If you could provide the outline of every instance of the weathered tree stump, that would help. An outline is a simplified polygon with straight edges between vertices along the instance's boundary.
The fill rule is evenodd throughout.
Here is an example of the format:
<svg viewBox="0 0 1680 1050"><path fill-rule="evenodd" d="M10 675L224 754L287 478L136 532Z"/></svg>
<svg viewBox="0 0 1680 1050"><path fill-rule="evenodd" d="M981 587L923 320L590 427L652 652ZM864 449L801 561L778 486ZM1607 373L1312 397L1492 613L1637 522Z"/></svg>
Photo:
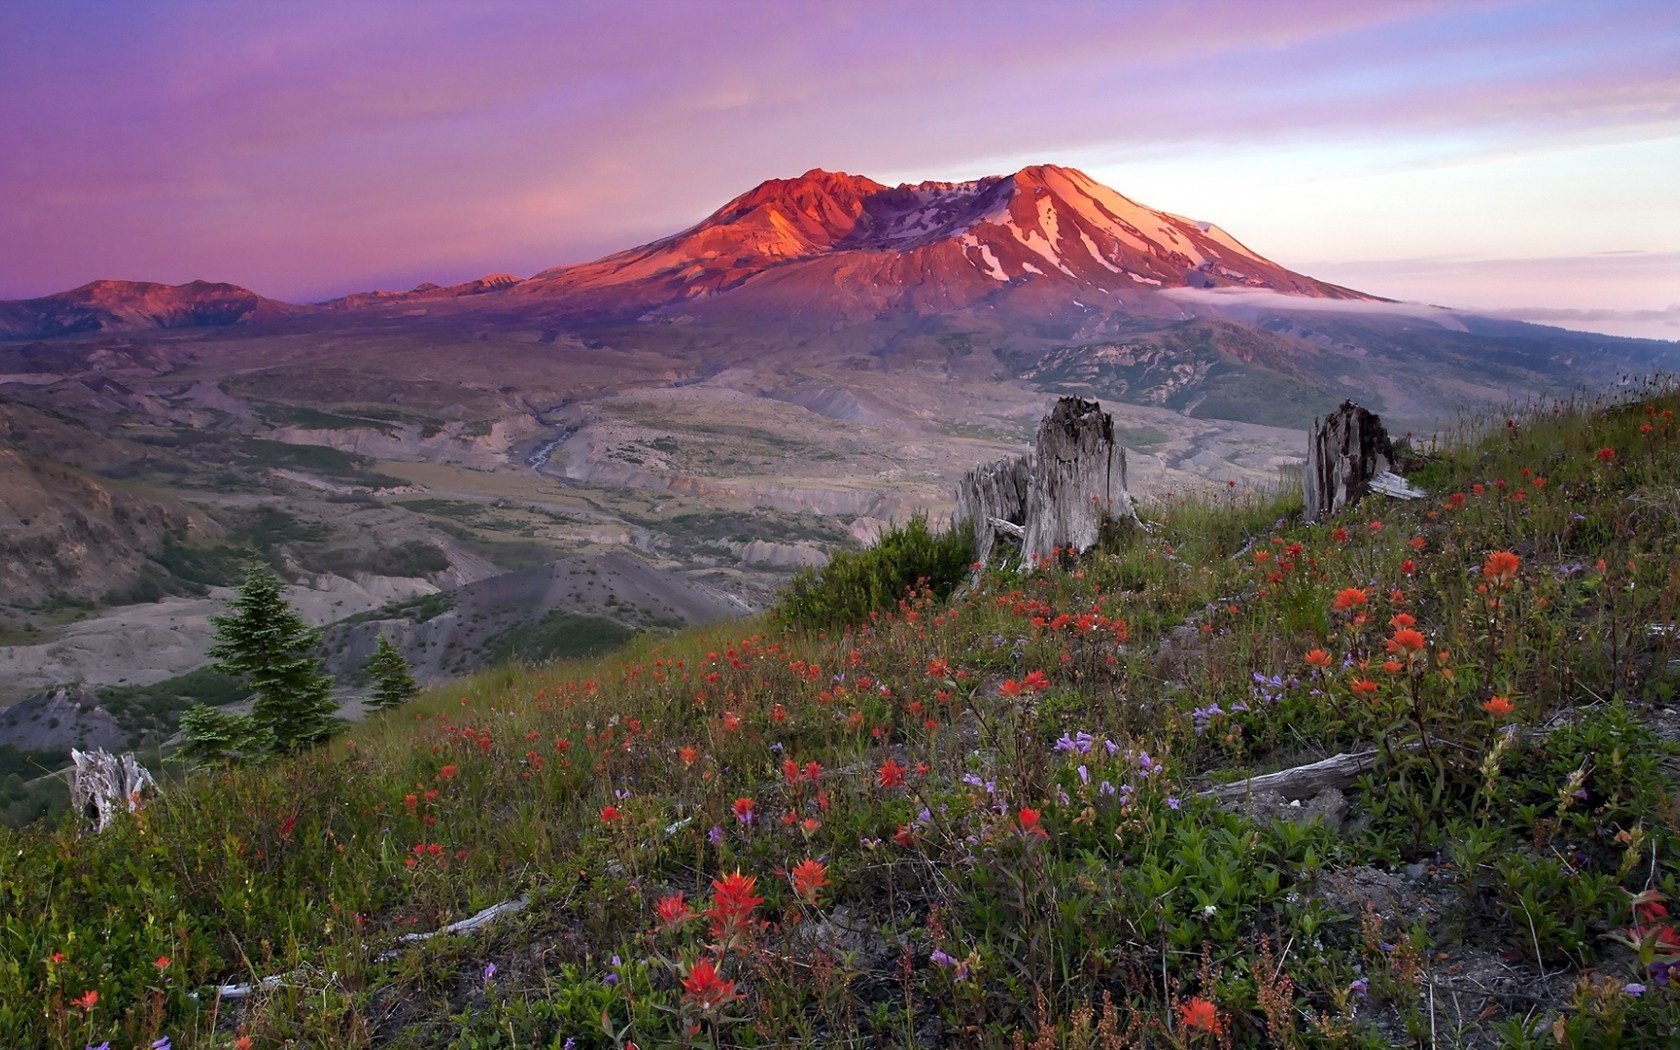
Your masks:
<svg viewBox="0 0 1680 1050"><path fill-rule="evenodd" d="M1026 519L1027 497L1031 480L1031 457L1011 456L973 468L964 477L957 491L954 521L967 522L972 532L976 559L982 563L989 562L994 543L1000 532L1008 534L1014 531L1003 526L1022 527Z"/></svg>
<svg viewBox="0 0 1680 1050"><path fill-rule="evenodd" d="M1000 534L1020 540L1023 560L1032 565L1061 553L1079 555L1095 544L1105 521L1113 519L1137 521L1128 487L1125 451L1114 443L1112 417L1092 401L1063 397L1039 425L1034 454L1005 458L970 471L957 488L955 520L966 520L973 531L977 561L988 562Z"/></svg>
<svg viewBox="0 0 1680 1050"><path fill-rule="evenodd" d="M74 765L70 788L71 808L92 823L95 832L103 831L120 811L138 811L144 794L158 790L158 785L149 772L129 752L118 756L102 749L85 752L73 749L71 753Z"/></svg>
<svg viewBox="0 0 1680 1050"><path fill-rule="evenodd" d="M1111 519L1137 520L1128 487L1125 450L1115 444L1112 415L1102 411L1099 402L1063 397L1038 426L1022 555L1031 563L1053 557L1059 551L1078 555L1096 544L1104 522Z"/></svg>
<svg viewBox="0 0 1680 1050"><path fill-rule="evenodd" d="M1416 499L1426 495L1393 472L1395 450L1378 416L1350 400L1343 402L1335 412L1314 421L1309 437L1307 461L1303 477L1305 521L1319 522L1375 490L1393 498Z"/></svg>

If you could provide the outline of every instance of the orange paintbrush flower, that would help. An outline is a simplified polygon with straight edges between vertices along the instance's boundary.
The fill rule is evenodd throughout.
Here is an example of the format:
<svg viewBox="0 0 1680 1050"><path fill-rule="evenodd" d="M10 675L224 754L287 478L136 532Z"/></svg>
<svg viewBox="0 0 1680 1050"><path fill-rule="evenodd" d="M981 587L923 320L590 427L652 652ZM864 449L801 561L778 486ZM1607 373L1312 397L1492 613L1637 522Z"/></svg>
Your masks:
<svg viewBox="0 0 1680 1050"><path fill-rule="evenodd" d="M1492 582L1499 585L1505 585L1513 580L1520 566L1520 557L1511 551L1495 551L1488 555L1482 567L1482 576Z"/></svg>
<svg viewBox="0 0 1680 1050"><path fill-rule="evenodd" d="M817 904L822 891L827 885L827 868L824 863L808 858L795 866L791 873L792 883L796 893L810 904Z"/></svg>
<svg viewBox="0 0 1680 1050"><path fill-rule="evenodd" d="M1365 606L1369 598L1363 589L1350 587L1338 592L1333 602L1333 608L1338 611L1347 611Z"/></svg>
<svg viewBox="0 0 1680 1050"><path fill-rule="evenodd" d="M1495 718L1500 719L1510 715L1513 710L1513 705L1507 698L1500 696L1495 696L1484 702L1482 706L1484 710Z"/></svg>
<svg viewBox="0 0 1680 1050"><path fill-rule="evenodd" d="M717 970L717 966L712 960L701 959L694 962L682 982L686 998L709 1013L735 998L734 982L722 979Z"/></svg>

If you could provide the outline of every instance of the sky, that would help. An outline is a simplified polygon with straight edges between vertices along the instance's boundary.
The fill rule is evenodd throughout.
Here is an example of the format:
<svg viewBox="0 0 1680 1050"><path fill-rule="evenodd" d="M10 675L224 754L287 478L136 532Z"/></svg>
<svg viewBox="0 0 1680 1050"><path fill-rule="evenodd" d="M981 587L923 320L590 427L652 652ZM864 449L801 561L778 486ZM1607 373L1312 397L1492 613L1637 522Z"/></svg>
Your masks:
<svg viewBox="0 0 1680 1050"><path fill-rule="evenodd" d="M973 178L1043 162L1074 166L1145 205L1218 223L1261 254L1302 273L1383 295L1597 331L1680 340L1680 3L1435 0L1194 2L723 0L500 2L5 0L0 22L0 299L47 294L101 278L231 281L292 302L583 261L684 228L759 182L821 166L890 182Z"/></svg>

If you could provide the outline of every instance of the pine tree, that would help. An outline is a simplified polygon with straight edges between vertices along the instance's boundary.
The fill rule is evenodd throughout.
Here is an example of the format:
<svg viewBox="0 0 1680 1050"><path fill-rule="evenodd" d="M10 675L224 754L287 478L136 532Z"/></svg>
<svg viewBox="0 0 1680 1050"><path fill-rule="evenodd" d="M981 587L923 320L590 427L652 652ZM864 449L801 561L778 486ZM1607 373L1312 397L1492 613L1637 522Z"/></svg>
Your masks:
<svg viewBox="0 0 1680 1050"><path fill-rule="evenodd" d="M399 650L383 635L379 635L373 654L365 666L365 672L373 680L374 692L367 703L375 710L386 710L403 704L418 692L418 685L406 661Z"/></svg>
<svg viewBox="0 0 1680 1050"><path fill-rule="evenodd" d="M335 729L334 704L329 694L331 681L320 660L310 654L320 639L285 599L280 579L265 565L253 564L229 615L211 618L217 641L208 651L219 673L244 680L252 691L253 704L250 716L262 750L286 755L328 738Z"/></svg>
<svg viewBox="0 0 1680 1050"><path fill-rule="evenodd" d="M178 756L192 762L208 763L248 757L266 750L263 746L264 736L257 732L252 716L219 709L202 704L195 704L182 713L179 725L186 738Z"/></svg>

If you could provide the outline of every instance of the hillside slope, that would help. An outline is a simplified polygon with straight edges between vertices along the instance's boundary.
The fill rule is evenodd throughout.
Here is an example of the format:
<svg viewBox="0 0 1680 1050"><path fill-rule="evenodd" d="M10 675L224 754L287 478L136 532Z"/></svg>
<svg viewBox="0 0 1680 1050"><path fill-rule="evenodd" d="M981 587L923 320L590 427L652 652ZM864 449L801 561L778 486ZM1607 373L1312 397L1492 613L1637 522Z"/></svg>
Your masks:
<svg viewBox="0 0 1680 1050"><path fill-rule="evenodd" d="M1396 1045L1448 1031L1463 1046L1653 1046L1680 1024L1680 992L1668 973L1680 950L1664 901L1680 891L1676 756L1680 581L1674 574L1680 392L1652 386L1643 400L1543 406L1406 465L1432 496L1419 504L1366 503L1316 528L1297 524L1298 501L1241 495L1145 506L1149 528L1087 558L1079 572L992 573L954 600L916 594L868 625L818 636L760 621L685 635L592 664L508 669L450 685L314 754L268 767L202 772L109 833L73 844L69 828L0 833L0 958L0 1037L17 1045L284 1042L366 1046L623 1045ZM1339 753L1363 757L1365 776L1289 798L1244 790L1222 806L1212 786ZM399 938L512 900L478 931L405 945ZM207 1012L215 982L279 979Z"/></svg>

